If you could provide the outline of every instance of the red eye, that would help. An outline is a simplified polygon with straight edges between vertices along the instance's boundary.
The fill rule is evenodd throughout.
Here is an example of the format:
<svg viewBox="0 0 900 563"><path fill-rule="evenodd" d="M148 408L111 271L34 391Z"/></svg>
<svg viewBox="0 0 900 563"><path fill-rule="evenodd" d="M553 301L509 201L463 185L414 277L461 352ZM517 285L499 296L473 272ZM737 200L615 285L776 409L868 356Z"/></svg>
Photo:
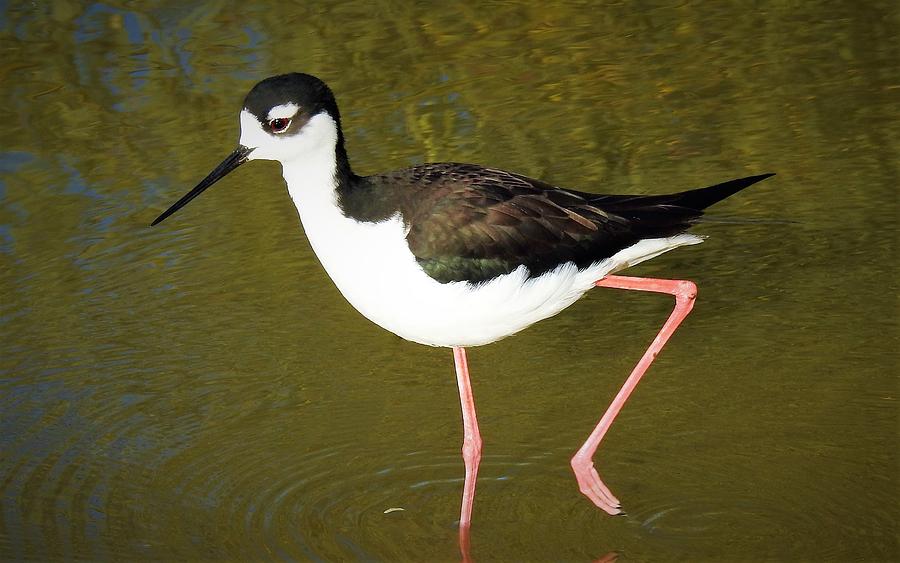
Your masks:
<svg viewBox="0 0 900 563"><path fill-rule="evenodd" d="M276 118L269 120L268 124L272 132L277 134L282 133L287 130L291 123L291 119L285 118Z"/></svg>

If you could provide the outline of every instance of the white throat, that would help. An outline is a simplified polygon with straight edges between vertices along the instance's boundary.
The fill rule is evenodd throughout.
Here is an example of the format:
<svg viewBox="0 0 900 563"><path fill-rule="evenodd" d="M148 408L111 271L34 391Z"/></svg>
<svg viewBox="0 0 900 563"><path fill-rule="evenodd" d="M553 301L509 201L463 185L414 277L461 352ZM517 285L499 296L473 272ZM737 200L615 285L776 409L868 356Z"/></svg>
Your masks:
<svg viewBox="0 0 900 563"><path fill-rule="evenodd" d="M332 206L337 213L337 184L336 173L337 169L336 148L338 137L337 124L329 115L322 113L310 119L299 134L289 139L297 149L288 159L280 159L283 169L283 175L287 183L289 193L297 206L303 220L305 207L316 208L322 206Z"/></svg>

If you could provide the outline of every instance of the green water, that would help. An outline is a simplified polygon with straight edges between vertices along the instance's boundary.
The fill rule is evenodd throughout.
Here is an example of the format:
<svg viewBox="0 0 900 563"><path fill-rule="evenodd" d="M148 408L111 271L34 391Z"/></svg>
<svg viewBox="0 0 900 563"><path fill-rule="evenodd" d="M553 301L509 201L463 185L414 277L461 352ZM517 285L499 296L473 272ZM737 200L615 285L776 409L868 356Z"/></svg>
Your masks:
<svg viewBox="0 0 900 563"><path fill-rule="evenodd" d="M708 242L667 254L629 272L638 275L693 279L700 287L697 306L632 397L596 455L596 465L628 514L609 518L580 494L567 464L672 307L667 297L597 289L561 315L468 355L485 446L471 531L474 561L591 561L613 553L622 561L898 560L897 198L900 145L900 11L893 2L654 2L520 6L515 4L160 2L54 2L0 2L0 508L0 560L312 560L453 561L459 558L456 530L463 474L458 400L450 351L409 344L367 322L340 297L309 249L275 163L247 164L160 227L147 224L235 148L239 105L251 84L270 74L298 69L327 79L341 103L349 153L358 173L372 173L438 159L495 165L585 191L639 193L675 191L771 170L779 175L714 208L718 221L698 227Z"/></svg>

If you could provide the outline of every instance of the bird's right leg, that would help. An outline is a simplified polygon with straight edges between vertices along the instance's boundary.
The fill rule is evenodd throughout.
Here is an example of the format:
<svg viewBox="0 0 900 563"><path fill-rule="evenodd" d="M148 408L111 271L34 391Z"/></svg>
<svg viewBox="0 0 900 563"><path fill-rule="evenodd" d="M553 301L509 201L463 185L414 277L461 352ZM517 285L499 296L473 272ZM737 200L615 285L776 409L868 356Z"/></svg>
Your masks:
<svg viewBox="0 0 900 563"><path fill-rule="evenodd" d="M620 503L599 477L592 460L594 454L613 421L648 368L680 324L692 309L697 291L696 285L692 281L613 276L608 276L595 283L599 287L605 287L672 294L675 298L675 308L616 396L589 437L570 461L581 491L597 506L610 514L621 514Z"/></svg>

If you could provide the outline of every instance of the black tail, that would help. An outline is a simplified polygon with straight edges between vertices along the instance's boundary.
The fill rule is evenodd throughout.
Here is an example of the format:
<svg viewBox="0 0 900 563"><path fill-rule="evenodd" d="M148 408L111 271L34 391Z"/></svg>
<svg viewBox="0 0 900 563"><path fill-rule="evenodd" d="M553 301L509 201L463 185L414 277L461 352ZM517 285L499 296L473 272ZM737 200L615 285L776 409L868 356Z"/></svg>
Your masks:
<svg viewBox="0 0 900 563"><path fill-rule="evenodd" d="M704 209L756 183L774 175L772 172L728 181L711 186L672 194L654 195L598 195L588 196L590 201L614 212L624 212L640 210L645 211L666 211L677 215L679 211L684 214L699 217Z"/></svg>
<svg viewBox="0 0 900 563"><path fill-rule="evenodd" d="M703 188L686 191L668 196L669 200L661 203L683 207L700 211L756 183L774 175L774 173L767 173L733 180Z"/></svg>
<svg viewBox="0 0 900 563"><path fill-rule="evenodd" d="M708 187L670 194L660 195L599 195L591 197L590 201L602 209L625 219L630 223L629 227L637 238L647 238L671 236L684 231L699 220L706 208L762 180L774 175L770 173L732 180Z"/></svg>

